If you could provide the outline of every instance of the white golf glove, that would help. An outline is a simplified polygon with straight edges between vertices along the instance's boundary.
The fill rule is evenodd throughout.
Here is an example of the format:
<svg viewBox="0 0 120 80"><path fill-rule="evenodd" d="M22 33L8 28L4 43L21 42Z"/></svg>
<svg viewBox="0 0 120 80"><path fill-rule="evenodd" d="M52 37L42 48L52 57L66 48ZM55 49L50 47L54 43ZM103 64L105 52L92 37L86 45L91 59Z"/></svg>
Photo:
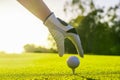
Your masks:
<svg viewBox="0 0 120 80"><path fill-rule="evenodd" d="M67 38L72 41L72 42L75 46L75 47L77 50L78 54L82 57L84 57L84 55L81 43L80 38L75 29L76 28L74 28L66 23L60 19L55 17L55 16L52 12L46 19L44 22L44 23L48 28L51 34L55 40L57 45L59 56L62 57L65 51L64 45L64 41L66 37Z"/></svg>

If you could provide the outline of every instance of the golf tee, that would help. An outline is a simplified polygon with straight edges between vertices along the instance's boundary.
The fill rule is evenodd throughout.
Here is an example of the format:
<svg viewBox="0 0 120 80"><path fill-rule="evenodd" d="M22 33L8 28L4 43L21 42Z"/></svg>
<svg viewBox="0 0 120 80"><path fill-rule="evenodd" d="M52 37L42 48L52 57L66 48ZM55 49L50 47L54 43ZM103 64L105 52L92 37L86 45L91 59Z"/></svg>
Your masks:
<svg viewBox="0 0 120 80"><path fill-rule="evenodd" d="M72 69L73 74L75 74L75 69Z"/></svg>

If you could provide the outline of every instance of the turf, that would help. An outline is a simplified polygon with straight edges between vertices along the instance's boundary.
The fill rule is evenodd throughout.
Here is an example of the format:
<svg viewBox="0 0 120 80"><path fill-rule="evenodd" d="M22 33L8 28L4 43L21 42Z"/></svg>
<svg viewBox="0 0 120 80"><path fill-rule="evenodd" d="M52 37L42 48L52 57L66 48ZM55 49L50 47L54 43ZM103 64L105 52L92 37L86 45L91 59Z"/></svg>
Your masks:
<svg viewBox="0 0 120 80"><path fill-rule="evenodd" d="M120 78L120 56L107 56L89 55L85 55L85 58L83 59L79 57L80 61L80 65L76 70L76 74L73 75L71 69L66 65L66 61L68 57L72 56L74 54L66 54L62 57L60 57L56 54L48 53L50 54L44 53L37 54L33 53L25 53L23 54L13 54L9 55L5 54L0 54L0 80L119 80Z"/></svg>

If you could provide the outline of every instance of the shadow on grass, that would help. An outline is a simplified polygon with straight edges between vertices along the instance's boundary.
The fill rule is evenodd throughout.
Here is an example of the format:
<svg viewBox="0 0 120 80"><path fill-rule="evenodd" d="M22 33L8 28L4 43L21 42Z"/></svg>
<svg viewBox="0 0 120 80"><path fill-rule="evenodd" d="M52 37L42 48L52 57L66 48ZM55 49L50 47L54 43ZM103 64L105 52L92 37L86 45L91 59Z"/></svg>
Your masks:
<svg viewBox="0 0 120 80"><path fill-rule="evenodd" d="M83 79L88 80L97 80L95 79L83 76L81 76Z"/></svg>
<svg viewBox="0 0 120 80"><path fill-rule="evenodd" d="M61 80L61 78L67 77L68 78L69 78L71 79L69 80L82 80L80 79L85 80L96 80L96 79L88 77L87 75L87 77L80 74L82 73L71 74L73 73L70 74L66 73L68 74L64 73L54 73L48 74L44 73L46 74L30 74L33 76L42 76L43 79L47 79L51 77L55 77L60 79ZM70 77L74 78L72 79ZM37 79L37 78L36 77L36 79Z"/></svg>

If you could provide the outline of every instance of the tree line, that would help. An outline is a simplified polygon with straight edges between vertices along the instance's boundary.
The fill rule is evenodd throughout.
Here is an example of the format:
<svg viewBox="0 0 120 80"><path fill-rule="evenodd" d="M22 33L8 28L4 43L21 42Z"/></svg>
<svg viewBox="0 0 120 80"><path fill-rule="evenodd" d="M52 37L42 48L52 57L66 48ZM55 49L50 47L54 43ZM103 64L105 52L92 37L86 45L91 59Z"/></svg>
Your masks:
<svg viewBox="0 0 120 80"><path fill-rule="evenodd" d="M110 7L105 11L104 7L100 8L95 7L93 0L88 0L88 2L81 0L72 0L72 2L67 2L64 10L67 12L72 12L76 14L78 14L76 18L75 19L71 19L70 24L74 26L79 34L80 36L83 47L85 53L100 54L105 54L120 55L120 16L117 11L120 9L120 2L116 5L114 7ZM68 41L66 43L66 48L70 48L70 49L66 51L68 51L73 53L77 53L76 52L73 45ZM89 7L89 12L87 11L86 10L87 7ZM107 18L107 20L104 19ZM67 9L70 8L69 10ZM85 14L86 13L88 14Z"/></svg>

